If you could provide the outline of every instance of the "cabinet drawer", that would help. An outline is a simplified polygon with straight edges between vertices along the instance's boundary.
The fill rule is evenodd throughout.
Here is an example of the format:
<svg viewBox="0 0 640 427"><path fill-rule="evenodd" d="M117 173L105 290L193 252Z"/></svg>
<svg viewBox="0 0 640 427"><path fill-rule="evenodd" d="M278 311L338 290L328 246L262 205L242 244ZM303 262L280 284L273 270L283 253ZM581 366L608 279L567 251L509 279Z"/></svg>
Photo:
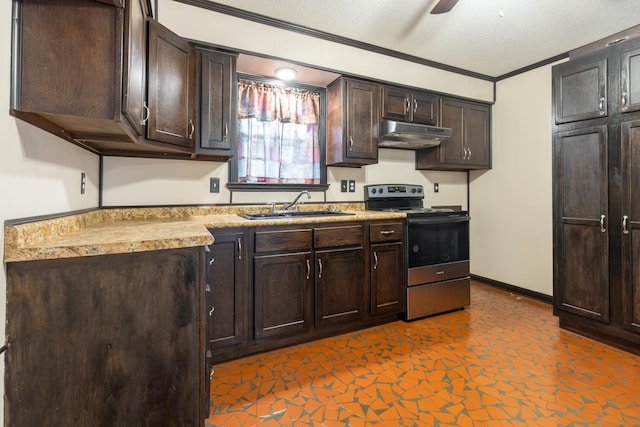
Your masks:
<svg viewBox="0 0 640 427"><path fill-rule="evenodd" d="M403 238L404 224L401 222L392 222L386 223L374 224L370 225L370 241L373 243L395 241L401 241Z"/></svg>
<svg viewBox="0 0 640 427"><path fill-rule="evenodd" d="M255 234L255 253L279 251L285 251L289 252L305 250L306 251L311 250L312 238L312 229L296 229L292 230L258 231Z"/></svg>
<svg viewBox="0 0 640 427"><path fill-rule="evenodd" d="M314 240L315 248L321 248L341 246L363 245L363 228L362 224L353 224L355 225L350 225L321 228L314 229Z"/></svg>

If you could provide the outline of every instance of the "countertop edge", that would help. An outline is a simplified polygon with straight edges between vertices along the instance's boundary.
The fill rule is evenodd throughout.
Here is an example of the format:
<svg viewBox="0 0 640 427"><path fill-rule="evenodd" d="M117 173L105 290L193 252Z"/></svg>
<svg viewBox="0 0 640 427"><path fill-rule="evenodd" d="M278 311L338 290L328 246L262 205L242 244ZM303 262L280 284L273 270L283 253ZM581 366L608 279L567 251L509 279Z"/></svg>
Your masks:
<svg viewBox="0 0 640 427"><path fill-rule="evenodd" d="M349 204L341 208L350 215L341 216L251 220L238 215L248 211L255 211L256 207L190 208L160 208L106 209L58 218L9 225L5 223L5 238L4 263L139 252L210 245L215 241L208 229L296 225L311 223L325 223L393 219L403 219L407 216L402 213L367 211L359 204ZM356 208L347 211L347 207Z"/></svg>

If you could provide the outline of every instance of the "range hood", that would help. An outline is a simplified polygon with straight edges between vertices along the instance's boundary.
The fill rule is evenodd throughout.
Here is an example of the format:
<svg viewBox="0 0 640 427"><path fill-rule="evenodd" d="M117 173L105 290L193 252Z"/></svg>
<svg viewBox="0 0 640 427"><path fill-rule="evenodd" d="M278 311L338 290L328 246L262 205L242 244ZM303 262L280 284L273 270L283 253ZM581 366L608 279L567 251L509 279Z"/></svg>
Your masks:
<svg viewBox="0 0 640 427"><path fill-rule="evenodd" d="M438 146L443 141L449 138L452 132L451 128L446 128L410 123L400 122L389 120L383 120L380 124L379 147L388 148L410 149L413 150Z"/></svg>

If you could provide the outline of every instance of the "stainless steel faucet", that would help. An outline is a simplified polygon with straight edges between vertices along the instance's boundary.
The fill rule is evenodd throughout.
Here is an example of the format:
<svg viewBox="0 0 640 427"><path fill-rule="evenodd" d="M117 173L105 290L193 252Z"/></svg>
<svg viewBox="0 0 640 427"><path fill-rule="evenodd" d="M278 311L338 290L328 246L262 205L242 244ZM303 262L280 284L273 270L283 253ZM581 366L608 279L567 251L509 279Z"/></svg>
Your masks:
<svg viewBox="0 0 640 427"><path fill-rule="evenodd" d="M306 190L302 190L291 203L284 204L283 209L284 211L292 210L297 212L299 209L299 200L302 196L302 195L306 194L308 199L311 199L311 194Z"/></svg>

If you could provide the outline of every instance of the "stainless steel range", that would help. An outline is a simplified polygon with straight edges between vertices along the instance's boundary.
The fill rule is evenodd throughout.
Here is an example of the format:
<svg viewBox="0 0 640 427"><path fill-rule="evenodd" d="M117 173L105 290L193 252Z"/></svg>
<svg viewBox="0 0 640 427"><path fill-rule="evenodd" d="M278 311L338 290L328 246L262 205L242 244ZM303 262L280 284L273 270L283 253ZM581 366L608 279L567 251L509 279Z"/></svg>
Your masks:
<svg viewBox="0 0 640 427"><path fill-rule="evenodd" d="M365 209L370 210L401 212L407 213L407 256L408 270L406 288L406 320L411 320L430 315L462 308L470 304L469 229L469 214L459 208L445 207L423 207L424 189L419 185L396 184L365 185Z"/></svg>

